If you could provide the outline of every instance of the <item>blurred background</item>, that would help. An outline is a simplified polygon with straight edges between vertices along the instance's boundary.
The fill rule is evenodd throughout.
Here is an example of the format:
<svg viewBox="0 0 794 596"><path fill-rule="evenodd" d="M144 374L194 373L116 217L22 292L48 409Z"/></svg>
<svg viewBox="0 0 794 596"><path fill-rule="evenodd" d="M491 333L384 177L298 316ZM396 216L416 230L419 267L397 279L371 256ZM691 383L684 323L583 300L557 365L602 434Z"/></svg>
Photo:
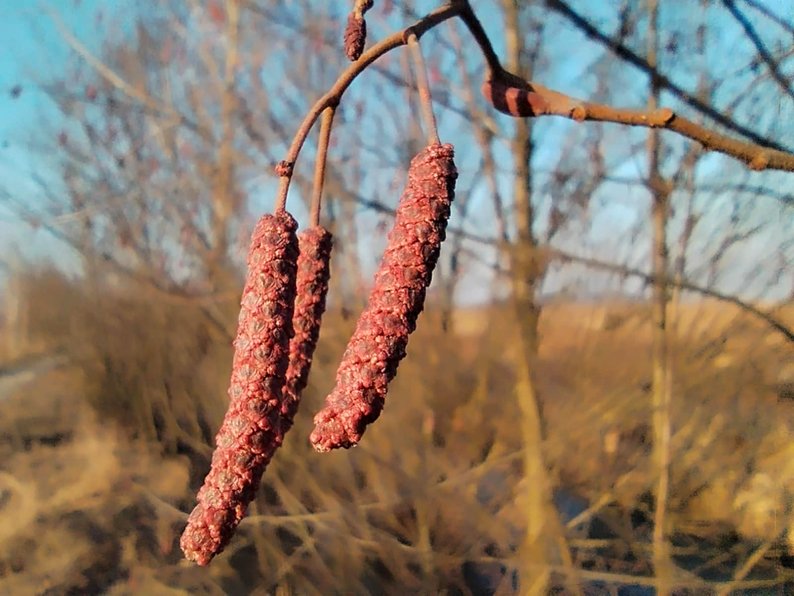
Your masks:
<svg viewBox="0 0 794 596"><path fill-rule="evenodd" d="M331 144L323 221L335 236L329 304L310 380L296 424L265 473L258 497L228 548L206 569L184 563L177 542L208 465L224 410L248 238L258 216L273 208L277 182L273 172L305 113L346 67L340 41L350 3L313 0L43 0L32 4L0 0L0 508L0 592L4 594L773 594L794 593L794 201L792 173L757 172L669 133L552 118L515 120L489 109L479 93L485 61L462 23L448 21L422 38L442 141L454 143L460 176L448 234L426 305L381 417L355 450L315 454L306 439L370 286L411 157L425 145L410 60L402 49L384 56L354 82L338 110ZM508 69L575 97L640 109L664 105L718 132L770 146L794 150L794 16L788 3L774 0L566 1L473 0L473 6ZM407 25L438 3L378 0L367 16L370 42ZM300 155L288 207L306 226L316 131Z"/></svg>

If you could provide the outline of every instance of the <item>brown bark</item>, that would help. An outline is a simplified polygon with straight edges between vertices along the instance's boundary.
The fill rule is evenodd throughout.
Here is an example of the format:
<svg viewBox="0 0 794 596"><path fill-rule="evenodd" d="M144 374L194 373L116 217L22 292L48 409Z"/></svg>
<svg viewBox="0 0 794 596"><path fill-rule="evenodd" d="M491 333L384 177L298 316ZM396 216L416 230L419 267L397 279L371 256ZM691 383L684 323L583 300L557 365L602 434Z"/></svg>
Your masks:
<svg viewBox="0 0 794 596"><path fill-rule="evenodd" d="M659 131L652 128L649 132L647 144L649 171L649 188L652 198L652 265L654 278L652 304L653 339L652 352L653 448L653 455L657 476L656 499L654 514L653 553L654 569L658 580L657 593L661 595L669 594L672 588L672 562L667 534L667 515L670 478L670 425L671 375L669 354L668 313L668 267L667 228L669 209L670 186L660 173L660 146ZM647 39L649 65L655 69L657 60L658 14L657 0L648 0L647 4L649 13ZM647 109L652 112L658 108L660 89L658 80L652 75Z"/></svg>
<svg viewBox="0 0 794 596"><path fill-rule="evenodd" d="M516 318L519 340L518 375L516 393L522 417L521 422L525 453L524 459L525 491L523 499L527 514L525 535L520 557L522 593L546 594L550 586L551 576L550 570L561 560L570 571L572 566L563 531L552 501L552 488L543 452L544 426L542 409L534 377L539 344L538 331L541 308L537 301L537 292L545 272L539 252L538 241L533 232L535 217L532 199L532 183L531 162L533 154L532 121L527 119L517 120L511 147L514 163L514 201L513 218L516 228L516 239L510 253L512 300ZM503 0L508 69L530 79L530 74L521 62L521 57L524 52L523 31L519 24L520 4L517 0Z"/></svg>

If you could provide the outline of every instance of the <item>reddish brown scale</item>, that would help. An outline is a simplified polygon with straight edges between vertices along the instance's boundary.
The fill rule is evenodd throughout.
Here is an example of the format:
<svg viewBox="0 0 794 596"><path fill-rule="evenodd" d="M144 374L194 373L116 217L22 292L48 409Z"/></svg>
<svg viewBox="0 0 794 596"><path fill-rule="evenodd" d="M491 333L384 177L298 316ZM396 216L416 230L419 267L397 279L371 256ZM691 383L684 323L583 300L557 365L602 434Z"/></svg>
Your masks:
<svg viewBox="0 0 794 596"><path fill-rule="evenodd" d="M322 316L324 312L330 274L330 258L333 242L331 233L321 226L316 226L301 232L298 236L300 252L297 275L296 296L293 319L293 326L295 334L290 343L290 359L281 411L282 417L282 433L286 433L291 426L299 405L300 395L306 386L314 352L319 335Z"/></svg>
<svg viewBox="0 0 794 596"><path fill-rule="evenodd" d="M347 23L344 35L344 47L346 56L352 61L356 61L362 54L365 46L367 29L365 19L352 11L348 16Z"/></svg>
<svg viewBox="0 0 794 596"><path fill-rule="evenodd" d="M503 82L495 80L489 80L482 84L482 92L484 96L494 108L506 114L516 117L531 117L544 113L548 106L546 100L539 94L530 90L509 85Z"/></svg>
<svg viewBox="0 0 794 596"><path fill-rule="evenodd" d="M408 182L397 210L394 224L366 307L349 342L336 376L336 387L326 399L325 406L314 418L315 428L310 438L315 450L322 452L341 447L348 448L358 443L368 424L377 419L383 407L389 381L395 376L399 362L405 355L409 334L415 329L417 317L422 310L425 296L445 233L457 176L452 145L433 144L427 147L412 160L408 174Z"/></svg>
<svg viewBox="0 0 794 596"><path fill-rule="evenodd" d="M190 515L180 542L185 557L204 566L227 545L255 494L266 466L282 439L280 424L283 388L287 372L296 286L298 251L295 220L286 211L262 217L254 230L248 256L248 273L242 296L229 393L230 404L216 439L216 449L213 454L211 468L197 496L198 504Z"/></svg>

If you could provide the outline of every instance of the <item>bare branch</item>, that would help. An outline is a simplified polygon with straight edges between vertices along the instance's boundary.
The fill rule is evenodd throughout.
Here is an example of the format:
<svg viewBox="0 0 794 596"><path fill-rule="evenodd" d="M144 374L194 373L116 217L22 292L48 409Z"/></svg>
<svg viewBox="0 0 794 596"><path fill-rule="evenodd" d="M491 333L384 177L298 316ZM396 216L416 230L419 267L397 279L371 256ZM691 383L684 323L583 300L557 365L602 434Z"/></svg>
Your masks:
<svg viewBox="0 0 794 596"><path fill-rule="evenodd" d="M276 211L285 209L287 195L293 166L309 132L324 109L330 106L336 106L349 86L369 65L388 52L407 43L409 35L414 34L418 40L426 32L441 23L460 14L462 6L458 1L441 7L403 30L392 34L370 48L340 76L334 84L312 107L300 126L282 164L286 165L280 171L281 180L276 205Z"/></svg>
<svg viewBox="0 0 794 596"><path fill-rule="evenodd" d="M483 93L496 108L508 115L530 117L552 115L565 117L579 122L586 121L610 122L633 126L667 129L700 143L707 149L725 154L742 161L754 170L778 170L794 172L794 154L731 138L699 125L667 108L661 108L652 111L620 108L579 100L545 87L537 83L525 81L507 72L505 77L487 81L483 86Z"/></svg>
<svg viewBox="0 0 794 596"><path fill-rule="evenodd" d="M682 88L665 75L649 65L647 61L622 43L615 42L562 0L546 0L546 6L564 17L574 24L587 36L612 50L617 56L641 70L651 77L655 77L659 85L679 99L726 128L745 137L762 146L785 152L790 151L786 147L738 123L701 99Z"/></svg>
<svg viewBox="0 0 794 596"><path fill-rule="evenodd" d="M779 65L766 47L755 29L747 18L736 6L734 0L723 0L723 4L744 30L747 36L751 41L756 49L758 54L767 66L774 79L783 91L794 100L794 91L785 76L780 70Z"/></svg>

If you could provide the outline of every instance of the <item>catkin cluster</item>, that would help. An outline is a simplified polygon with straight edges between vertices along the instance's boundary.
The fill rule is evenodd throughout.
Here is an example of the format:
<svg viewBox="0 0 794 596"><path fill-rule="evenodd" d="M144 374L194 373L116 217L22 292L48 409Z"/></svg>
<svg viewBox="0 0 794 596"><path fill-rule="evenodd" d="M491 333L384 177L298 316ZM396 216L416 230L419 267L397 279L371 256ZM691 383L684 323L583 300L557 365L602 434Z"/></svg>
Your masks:
<svg viewBox="0 0 794 596"><path fill-rule="evenodd" d="M241 302L229 393L229 407L217 436L212 462L179 543L187 559L205 566L226 547L254 497L265 469L293 423L308 378L324 312L330 276L331 234L318 224L296 235L297 222L285 209L286 195L295 157L278 163L275 171L284 182L276 213L262 217L254 230L247 258L247 274ZM369 423L377 419L383 409L389 382L394 378L420 314L445 235L457 178L453 146L434 142L415 156L410 165L407 183L395 215L395 220L367 305L358 322L337 371L335 388L326 398L324 408L316 414L310 440L317 452L357 445ZM373 6L373 0L354 0L344 37L345 54L353 61L360 59L366 43L365 13ZM319 220L326 147L334 110L324 123L325 139L318 154L316 192L312 207L312 222ZM434 118L429 119L435 132Z"/></svg>
<svg viewBox="0 0 794 596"><path fill-rule="evenodd" d="M190 515L181 539L184 556L204 566L225 547L254 497L265 468L291 426L298 407L301 392L305 387L325 305L332 239L330 233L318 225L295 236L296 222L288 213L263 216L255 229L248 255L248 274L242 297L229 395L230 404L217 438L211 468L198 494L198 504Z"/></svg>
<svg viewBox="0 0 794 596"><path fill-rule="evenodd" d="M408 337L414 331L417 318L423 307L426 290L430 282L443 240L454 194L457 172L453 159L454 153L452 145L432 144L422 151L411 161L407 184L397 210L394 224L366 307L349 342L336 376L336 387L326 399L325 407L315 416L315 427L310 439L316 450L322 452L341 447L348 448L358 443L367 425L377 419L383 407L388 385L396 373L399 362L405 356Z"/></svg>
<svg viewBox="0 0 794 596"><path fill-rule="evenodd" d="M256 493L263 472L293 422L308 376L324 310L330 273L331 233L317 225L296 236L297 224L290 214L283 211L262 217L254 231L248 255L248 271L241 304L229 396L230 404L216 439L211 468L197 496L198 503L190 515L180 543L186 558L204 566L226 546ZM415 328L445 234L457 176L452 145L430 144L411 161L407 182L367 306L361 316L337 372L336 387L326 399L325 407L315 416L315 428L310 438L318 452L357 444L367 425L378 417L384 405L388 384L395 375L400 361L405 355L408 338Z"/></svg>

